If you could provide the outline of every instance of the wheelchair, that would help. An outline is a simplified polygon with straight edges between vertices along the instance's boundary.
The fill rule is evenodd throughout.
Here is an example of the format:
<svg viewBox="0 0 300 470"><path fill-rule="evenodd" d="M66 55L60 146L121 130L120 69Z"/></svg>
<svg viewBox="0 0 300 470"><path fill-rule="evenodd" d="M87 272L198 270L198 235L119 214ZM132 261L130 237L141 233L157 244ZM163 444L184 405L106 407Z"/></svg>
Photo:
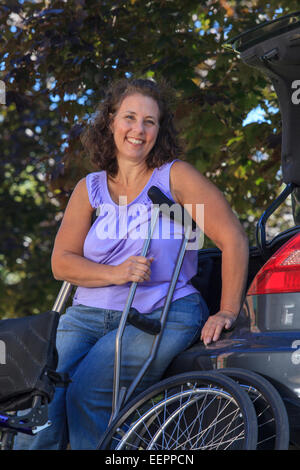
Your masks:
<svg viewBox="0 0 300 470"><path fill-rule="evenodd" d="M285 449L289 448L292 413L287 414L287 404L292 402L291 396L283 400L281 383L266 379L268 375L266 362L257 372L248 356L253 351L245 339L253 340L242 310L237 320L237 329L242 335L229 331L216 344L206 348L200 344L196 344L174 359L161 381L133 398L134 391L155 357L160 341L187 244L194 224L190 220L184 236L159 323L150 322L131 307L137 284L132 283L120 323L116 339L115 356L114 387L111 418L107 429L98 445L96 450L138 450L167 451ZM14 434L18 432L35 434L51 424L48 419L47 408L53 397L56 384L68 386L69 378L56 373L57 357L55 346L55 337L58 320L72 289L70 283L64 282L52 310L43 314L22 319L0 321L0 338L7 346L7 364L9 373L4 371L4 364L0 364L0 409L1 449L11 449ZM236 51L240 52L245 62L262 69L274 82L280 100L286 96L286 83L282 77L287 69L288 86L299 71L297 54L300 34L300 11L260 25L232 40ZM127 322L153 335L153 344L149 357L128 389L120 386L121 351L122 335ZM212 315L216 311L217 293L209 299L209 283L220 284L220 252L213 250L199 251L199 272L194 282L206 299ZM259 223L258 247L251 251L250 282L266 260L266 253L273 248L265 243L264 225L266 218L265 213ZM283 99L283 148L288 147L288 155L298 148L298 132L293 132L285 122L292 123L289 104ZM289 165L283 166L284 180L292 184L287 191L300 186L297 176L297 163L289 161ZM173 204L153 187L148 194L153 203L159 206ZM145 243L142 255L147 253L153 228L150 224L148 238ZM276 344L267 350L269 357L283 351L276 349ZM28 413L19 417L16 411L29 409ZM293 117L299 117L299 109L292 108ZM294 234L293 230L286 234L287 240ZM277 242L282 245L285 237ZM300 227L295 227L296 234ZM184 217L181 213L181 224Z"/></svg>

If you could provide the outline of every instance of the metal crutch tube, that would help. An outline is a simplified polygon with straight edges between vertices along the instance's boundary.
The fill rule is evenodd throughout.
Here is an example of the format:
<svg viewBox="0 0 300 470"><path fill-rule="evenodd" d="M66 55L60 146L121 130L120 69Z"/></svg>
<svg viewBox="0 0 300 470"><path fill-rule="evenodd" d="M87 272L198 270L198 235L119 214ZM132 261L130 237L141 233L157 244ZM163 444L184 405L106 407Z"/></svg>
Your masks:
<svg viewBox="0 0 300 470"><path fill-rule="evenodd" d="M72 290L73 286L72 284L66 281L64 281L62 285L58 295L52 308L52 311L59 312L57 313L61 314L66 303Z"/></svg>
<svg viewBox="0 0 300 470"><path fill-rule="evenodd" d="M124 330L127 320L130 309L133 301L137 286L137 282L133 282L130 287L129 293L127 299L120 321L118 329L116 336L115 345L114 379L111 420L116 416L119 410L124 397L124 389L120 392L120 379L121 357L122 338ZM157 220L160 211L159 206L155 206L153 215L151 216L150 223L148 227L148 234L147 238L144 243L142 250L141 256L146 256L150 243Z"/></svg>
<svg viewBox="0 0 300 470"><path fill-rule="evenodd" d="M178 254L177 260L174 269L165 301L161 315L160 320L161 328L159 334L155 338L153 342L151 350L146 362L144 363L139 372L130 386L123 400L127 402L147 371L151 364L155 358L161 339L172 299L182 264L192 228L191 226L188 226Z"/></svg>

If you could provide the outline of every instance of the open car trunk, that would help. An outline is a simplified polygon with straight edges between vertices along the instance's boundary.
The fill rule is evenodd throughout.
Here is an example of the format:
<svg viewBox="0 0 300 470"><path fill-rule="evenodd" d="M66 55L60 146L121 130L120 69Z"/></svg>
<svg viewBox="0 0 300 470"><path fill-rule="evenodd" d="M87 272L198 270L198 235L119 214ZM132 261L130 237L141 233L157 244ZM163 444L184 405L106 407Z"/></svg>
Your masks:
<svg viewBox="0 0 300 470"><path fill-rule="evenodd" d="M257 68L271 80L277 95L282 119L282 147L281 151L283 180L286 184L293 183L300 187L300 135L299 131L300 113L300 11L298 11L263 24L241 34L230 41L236 51L240 53L241 58L247 65Z"/></svg>
<svg viewBox="0 0 300 470"><path fill-rule="evenodd" d="M237 36L230 41L234 50L240 54L242 60L248 65L256 68L269 77L277 94L282 118L282 143L281 160L283 180L288 186L271 206L265 212L257 225L257 246L250 249L249 271L247 285L248 289L255 275L264 264L276 250L299 230L299 225L278 235L270 242L266 241L265 225L268 218L285 199L288 195L292 194L294 222L299 223L300 219L300 149L300 135L299 131L300 113L300 11L299 11L259 25ZM207 302L211 315L219 310L221 287L221 252L217 249L208 249L199 251L199 264L198 273L192 282L202 294Z"/></svg>
<svg viewBox="0 0 300 470"><path fill-rule="evenodd" d="M277 249L298 231L300 227L297 226L278 235L270 242L266 241L265 225L268 218L285 199L288 195L292 193L293 211L295 223L300 223L300 135L299 131L300 113L300 11L299 11L262 24L237 36L230 41L234 50L240 54L241 58L247 65L257 68L271 80L277 95L282 119L282 140L281 159L283 182L287 184L286 189L264 213L257 226L257 246L250 249L249 271L247 285L248 289L255 275L263 265ZM202 294L207 302L211 315L219 310L221 287L221 252L217 249L208 249L199 251L199 266L198 273L192 282Z"/></svg>

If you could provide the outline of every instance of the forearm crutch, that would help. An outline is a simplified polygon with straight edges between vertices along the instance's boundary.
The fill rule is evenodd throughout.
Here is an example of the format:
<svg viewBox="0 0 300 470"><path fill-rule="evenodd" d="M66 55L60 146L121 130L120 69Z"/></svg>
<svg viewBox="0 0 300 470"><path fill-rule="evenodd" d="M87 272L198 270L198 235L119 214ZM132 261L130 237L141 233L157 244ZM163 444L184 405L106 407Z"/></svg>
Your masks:
<svg viewBox="0 0 300 470"><path fill-rule="evenodd" d="M192 229L197 225L183 207L179 213L172 213L174 219L184 225L184 235L177 258L161 315L160 320L153 320L146 318L146 315L140 313L135 309L131 308L137 286L136 282L132 282L129 293L121 318L116 336L115 347L114 382L113 388L112 411L110 422L117 416L122 406L127 402L145 374L155 357L159 346L167 317L168 312L175 288L182 264L188 241L189 241ZM155 335L151 350L148 358L131 384L128 390L124 387L120 388L121 350L123 333L127 321L147 333ZM164 209L171 207L175 204L170 200L156 187L152 186L148 192L148 196L154 204L154 213L148 228L148 236L144 243L141 255L146 256L157 220L160 211L164 214ZM170 210L168 214L170 217Z"/></svg>

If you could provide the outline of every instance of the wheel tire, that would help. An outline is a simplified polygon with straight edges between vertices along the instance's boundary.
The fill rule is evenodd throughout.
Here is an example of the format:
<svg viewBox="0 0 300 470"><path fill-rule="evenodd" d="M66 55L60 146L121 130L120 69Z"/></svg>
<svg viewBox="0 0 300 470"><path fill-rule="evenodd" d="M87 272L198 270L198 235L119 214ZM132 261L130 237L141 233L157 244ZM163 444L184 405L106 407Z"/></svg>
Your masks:
<svg viewBox="0 0 300 470"><path fill-rule="evenodd" d="M257 414L258 428L258 435L257 450L286 450L289 446L289 422L287 412L281 396L273 385L265 378L258 374L248 370L237 368L225 368L217 370L223 375L228 376L237 382L249 395L254 405Z"/></svg>
<svg viewBox="0 0 300 470"><path fill-rule="evenodd" d="M192 372L185 374L180 374L162 381L149 388L127 404L107 430L97 448L102 450L106 449L125 450L167 450L232 449L255 449L257 442L257 421L255 409L247 393L232 379L217 372Z"/></svg>

